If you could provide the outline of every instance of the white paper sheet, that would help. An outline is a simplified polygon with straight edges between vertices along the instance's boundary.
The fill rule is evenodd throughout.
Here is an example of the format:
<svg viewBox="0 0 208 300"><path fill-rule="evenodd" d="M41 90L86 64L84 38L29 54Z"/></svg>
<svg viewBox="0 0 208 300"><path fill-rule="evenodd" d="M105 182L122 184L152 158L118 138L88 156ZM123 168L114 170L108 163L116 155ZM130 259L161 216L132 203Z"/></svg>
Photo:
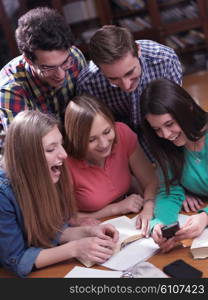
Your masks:
<svg viewBox="0 0 208 300"><path fill-rule="evenodd" d="M122 274L123 273L119 271L103 270L93 269L77 266L75 266L71 271L66 274L64 278L120 278Z"/></svg>
<svg viewBox="0 0 208 300"><path fill-rule="evenodd" d="M180 227L182 227L190 216L182 214L179 214L178 220L179 222Z"/></svg>
<svg viewBox="0 0 208 300"><path fill-rule="evenodd" d="M143 238L128 245L123 249L117 253L115 254L108 260L104 263L102 265L110 269L117 270L121 270L119 271L125 270L130 267L131 267L137 263L147 260L148 258L152 256L157 252L159 248L157 244L155 244L152 238Z"/></svg>

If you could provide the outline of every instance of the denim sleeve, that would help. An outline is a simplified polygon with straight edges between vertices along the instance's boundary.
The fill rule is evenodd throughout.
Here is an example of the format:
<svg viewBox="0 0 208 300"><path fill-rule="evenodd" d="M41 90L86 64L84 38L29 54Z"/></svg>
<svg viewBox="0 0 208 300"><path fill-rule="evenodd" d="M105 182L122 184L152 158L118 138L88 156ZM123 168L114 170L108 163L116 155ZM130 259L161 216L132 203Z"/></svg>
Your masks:
<svg viewBox="0 0 208 300"><path fill-rule="evenodd" d="M16 275L20 277L24 277L28 275L32 270L34 266L37 257L42 249L38 247L28 247L27 243L27 239L25 233L24 224L20 208L16 200L12 189L7 179L1 177L1 171L0 174L0 265L16 274ZM59 244L59 240L62 232L69 224L65 224L62 228L57 234L53 242L54 247Z"/></svg>
<svg viewBox="0 0 208 300"><path fill-rule="evenodd" d="M12 190L10 186L6 180L1 180L0 191L0 264L5 268L11 271L17 275L21 277L25 277L29 273L30 273L34 265L36 258L39 254L42 249L40 248L28 247L27 242L25 237L23 221L20 209L17 203Z"/></svg>
<svg viewBox="0 0 208 300"><path fill-rule="evenodd" d="M63 232L66 228L71 227L69 224L65 223L62 228L62 230L57 233L55 238L53 242L53 244L54 246L60 244L60 239Z"/></svg>

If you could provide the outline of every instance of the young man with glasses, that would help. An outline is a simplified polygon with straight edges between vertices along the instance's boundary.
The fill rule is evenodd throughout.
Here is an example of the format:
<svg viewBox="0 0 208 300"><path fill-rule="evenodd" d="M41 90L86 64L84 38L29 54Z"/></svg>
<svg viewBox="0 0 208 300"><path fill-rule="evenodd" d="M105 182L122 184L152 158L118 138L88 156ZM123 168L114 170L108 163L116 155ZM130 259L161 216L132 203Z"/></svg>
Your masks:
<svg viewBox="0 0 208 300"><path fill-rule="evenodd" d="M18 26L16 30L16 39L19 50L22 55L15 58L0 70L0 112L2 124L5 128L19 111L30 109L40 110L45 113L51 113L55 115L63 122L65 108L69 101L75 94L75 86L78 74L86 64L85 58L79 49L72 45L72 38L69 26L61 15L53 9L45 7L39 7L29 11L18 20Z"/></svg>
<svg viewBox="0 0 208 300"><path fill-rule="evenodd" d="M77 86L77 94L87 93L91 94L101 99L107 104L117 121L121 121L127 123L132 129L138 133L140 141L146 153L151 157L147 146L140 134L139 126L141 121L140 110L140 97L142 92L148 83L154 79L159 78L166 78L174 81L180 85L182 82L182 71L180 62L176 54L173 49L150 40L141 40L135 41L132 35L128 29L112 25L105 25L94 34L90 41L90 56L92 60L87 67L82 70L78 77Z"/></svg>

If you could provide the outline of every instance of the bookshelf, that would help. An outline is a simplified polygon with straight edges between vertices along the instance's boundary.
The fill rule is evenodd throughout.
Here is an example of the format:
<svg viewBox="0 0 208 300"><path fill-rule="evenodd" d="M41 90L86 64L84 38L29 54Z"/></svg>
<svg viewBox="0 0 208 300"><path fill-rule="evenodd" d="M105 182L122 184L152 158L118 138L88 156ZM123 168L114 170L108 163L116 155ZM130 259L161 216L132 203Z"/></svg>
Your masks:
<svg viewBox="0 0 208 300"><path fill-rule="evenodd" d="M151 39L167 45L175 49L184 67L184 75L205 69L208 64L208 0L16 0L20 5L16 15L12 17L12 21L29 9L39 6L48 6L58 9L69 21L69 25L74 36L74 42L83 52L88 60L89 57L88 53L88 43L90 38L99 27L106 24L114 24L128 27L133 32L135 39ZM12 58L19 54L14 37L14 32L15 26L7 14L3 5L3 0L0 0L0 37L3 42L1 51L0 68ZM81 19L75 19L72 23L70 19L76 16ZM74 14L70 17L70 13Z"/></svg>
<svg viewBox="0 0 208 300"><path fill-rule="evenodd" d="M56 9L65 16L66 19L70 21L73 17L74 19L73 23L68 22L74 37L74 44L78 46L83 52L87 59L88 55L88 50L87 45L90 38L93 33L101 26L100 19L98 18L96 8L94 4L95 0L0 0L0 38L2 42L0 52L0 69L9 61L13 58L20 54L19 53L15 39L15 30L17 26L17 21L20 16L29 10L36 7L41 6L45 6L52 7ZM76 20L77 19L74 17L81 18Z"/></svg>
<svg viewBox="0 0 208 300"><path fill-rule="evenodd" d="M18 55L19 54L14 35L14 29L16 28L17 20L20 15L26 11L26 5L25 0L12 0L8 1L4 0L0 0L0 37L1 41L0 58L0 68L5 64L7 63L9 59Z"/></svg>
<svg viewBox="0 0 208 300"><path fill-rule="evenodd" d="M15 36L15 30L17 26L17 22L19 17L28 11L29 9L34 7L48 5L48 0L38 0L0 0L0 38L1 42L0 55L0 69L8 62L13 58L20 54L16 43Z"/></svg>
<svg viewBox="0 0 208 300"><path fill-rule="evenodd" d="M96 30L100 28L102 24L100 21L99 15L97 14L97 10L95 0L51 0L50 2L52 7L58 10L64 16L70 27L74 38L74 44L82 50L85 55L87 59L89 59L88 54L88 44L91 37Z"/></svg>
<svg viewBox="0 0 208 300"><path fill-rule="evenodd" d="M128 27L134 35L135 39L151 39L167 45L175 49L182 63L184 74L192 73L206 68L208 57L208 0L122 0L96 0L98 14L102 25L109 24L114 24Z"/></svg>

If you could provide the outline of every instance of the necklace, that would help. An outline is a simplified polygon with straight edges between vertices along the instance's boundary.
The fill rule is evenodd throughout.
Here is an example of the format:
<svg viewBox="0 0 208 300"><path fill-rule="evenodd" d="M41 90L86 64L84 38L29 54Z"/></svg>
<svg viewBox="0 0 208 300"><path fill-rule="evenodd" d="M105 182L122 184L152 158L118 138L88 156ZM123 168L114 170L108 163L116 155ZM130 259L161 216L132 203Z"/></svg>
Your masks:
<svg viewBox="0 0 208 300"><path fill-rule="evenodd" d="M187 148L186 148L189 153L193 156L194 160L195 163L199 164L201 161L201 157L200 152L197 152L196 149L196 142L194 142L194 149L195 150L191 151Z"/></svg>

